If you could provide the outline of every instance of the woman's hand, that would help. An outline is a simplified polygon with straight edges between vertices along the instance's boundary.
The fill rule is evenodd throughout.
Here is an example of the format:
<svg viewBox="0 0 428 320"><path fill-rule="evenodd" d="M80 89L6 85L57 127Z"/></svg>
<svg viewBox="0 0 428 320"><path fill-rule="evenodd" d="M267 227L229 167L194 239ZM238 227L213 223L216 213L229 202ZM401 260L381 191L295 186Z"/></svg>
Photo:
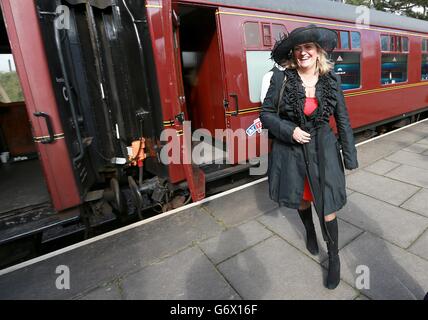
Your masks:
<svg viewBox="0 0 428 320"><path fill-rule="evenodd" d="M298 127L296 127L293 132L293 139L297 142L301 144L308 143L310 142L311 138L310 139L310 134L304 131Z"/></svg>

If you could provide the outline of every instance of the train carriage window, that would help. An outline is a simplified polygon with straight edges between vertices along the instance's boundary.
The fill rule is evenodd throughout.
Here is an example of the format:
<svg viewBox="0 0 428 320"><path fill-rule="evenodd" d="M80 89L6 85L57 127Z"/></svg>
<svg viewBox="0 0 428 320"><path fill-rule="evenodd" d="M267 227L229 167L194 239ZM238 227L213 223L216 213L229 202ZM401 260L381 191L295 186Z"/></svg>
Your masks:
<svg viewBox="0 0 428 320"><path fill-rule="evenodd" d="M272 41L271 28L270 24L262 24L263 36L263 45L266 46L270 46L272 45Z"/></svg>
<svg viewBox="0 0 428 320"><path fill-rule="evenodd" d="M0 54L0 102L4 103L8 103L24 101L24 97L17 73L14 61L12 54Z"/></svg>
<svg viewBox="0 0 428 320"><path fill-rule="evenodd" d="M275 41L277 41L283 38L287 31L284 25L276 24L272 24L272 35Z"/></svg>
<svg viewBox="0 0 428 320"><path fill-rule="evenodd" d="M405 52L409 52L409 45L408 38L406 37L404 37L402 38L403 42L403 51Z"/></svg>
<svg viewBox="0 0 428 320"><path fill-rule="evenodd" d="M273 66L272 60L270 58L271 50L267 51L246 51L247 72L248 80L249 91L250 101L254 103L260 102L260 98L262 81L263 77Z"/></svg>
<svg viewBox="0 0 428 320"><path fill-rule="evenodd" d="M345 31L340 31L340 48L343 49L350 49L349 40L349 32Z"/></svg>
<svg viewBox="0 0 428 320"><path fill-rule="evenodd" d="M256 47L260 46L260 36L259 23L255 22L246 22L244 25L245 43L247 47Z"/></svg>
<svg viewBox="0 0 428 320"><path fill-rule="evenodd" d="M422 55L422 80L428 80L428 53L426 53Z"/></svg>
<svg viewBox="0 0 428 320"><path fill-rule="evenodd" d="M422 39L422 51L424 52L428 52L428 39Z"/></svg>
<svg viewBox="0 0 428 320"><path fill-rule="evenodd" d="M352 48L355 49L360 49L361 47L361 37L359 32L351 32L351 40Z"/></svg>
<svg viewBox="0 0 428 320"><path fill-rule="evenodd" d="M403 54L382 54L382 63L381 80L382 84L393 84L407 81L407 55Z"/></svg>
<svg viewBox="0 0 428 320"><path fill-rule="evenodd" d="M335 64L335 72L341 76L342 86L342 90L356 89L360 87L360 52L333 52L332 59Z"/></svg>
<svg viewBox="0 0 428 320"><path fill-rule="evenodd" d="M395 39L397 39L393 36L390 36L389 47L389 51L396 51L396 43Z"/></svg>
<svg viewBox="0 0 428 320"><path fill-rule="evenodd" d="M424 80L428 80L428 39L423 39L422 42L422 56L421 75L421 79Z"/></svg>
<svg viewBox="0 0 428 320"><path fill-rule="evenodd" d="M342 84L342 90L358 89L361 84L361 66L360 62L361 52L361 37L359 32L337 31L339 39L338 48L332 53L331 58L335 65L334 69L337 74L341 76Z"/></svg>
<svg viewBox="0 0 428 320"><path fill-rule="evenodd" d="M388 51L389 37L385 36L381 36L381 50L384 51Z"/></svg>
<svg viewBox="0 0 428 320"><path fill-rule="evenodd" d="M407 72L408 66L408 38L406 37L394 35L381 35L381 49L382 53L381 62L381 84L393 84L397 83L406 82L408 76Z"/></svg>
<svg viewBox="0 0 428 320"><path fill-rule="evenodd" d="M245 53L246 55L247 74L249 94L249 98L252 103L256 103L260 102L260 96L263 76L275 65L270 58L272 46L274 45L276 41L282 38L287 31L285 25L266 22L261 23L251 22L246 22L244 25L245 41L247 49ZM257 34L257 36L253 36L253 34Z"/></svg>

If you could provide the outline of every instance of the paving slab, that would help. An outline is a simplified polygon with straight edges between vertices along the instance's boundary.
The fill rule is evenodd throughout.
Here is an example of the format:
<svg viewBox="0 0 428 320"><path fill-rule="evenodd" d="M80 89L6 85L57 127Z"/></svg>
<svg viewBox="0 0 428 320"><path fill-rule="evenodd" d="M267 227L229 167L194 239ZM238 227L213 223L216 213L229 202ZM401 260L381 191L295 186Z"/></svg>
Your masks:
<svg viewBox="0 0 428 320"><path fill-rule="evenodd" d="M351 189L395 205L399 205L401 204L415 194L420 188L409 184L381 176L362 170L348 176L346 180L347 187Z"/></svg>
<svg viewBox="0 0 428 320"><path fill-rule="evenodd" d="M240 298L230 285L229 285L204 254L196 247L191 247L179 253L160 262L149 266L133 274L126 276L121 282L124 298L127 300L146 299L153 300L174 300L178 299L211 300L236 300Z"/></svg>
<svg viewBox="0 0 428 320"><path fill-rule="evenodd" d="M281 207L270 211L257 219L282 238L308 256L318 262L321 262L328 258L326 243L323 239L319 221L313 209L313 219L316 231L319 249L319 255L312 255L306 248L306 233L302 222L296 210ZM340 219L338 220L339 236L339 249L343 247L363 232L363 231ZM340 217L340 211L337 215Z"/></svg>
<svg viewBox="0 0 428 320"><path fill-rule="evenodd" d="M201 241L220 233L222 229L206 211L198 207L193 207L188 210L154 221L78 248L0 277L0 299L65 299L73 297L82 292L92 289L121 275L143 267L166 256L170 255L189 246L196 241ZM71 286L70 290L57 290L54 284L58 275L54 272L59 265L67 265L70 270Z"/></svg>
<svg viewBox="0 0 428 320"><path fill-rule="evenodd" d="M422 154L427 151L428 151L428 144L416 143L411 145L410 146L403 149L403 151L412 152L420 154Z"/></svg>
<svg viewBox="0 0 428 320"><path fill-rule="evenodd" d="M422 144L428 145L428 137L425 138L418 141L417 142L417 143Z"/></svg>
<svg viewBox="0 0 428 320"><path fill-rule="evenodd" d="M428 226L428 218L419 215L386 203L359 193L355 191L348 199L348 204L340 211L340 218L353 225L359 228L370 232L403 248L408 248L424 231Z"/></svg>
<svg viewBox="0 0 428 320"><path fill-rule="evenodd" d="M401 165L398 163L392 162L382 159L364 168L364 170L380 175L384 175L386 173L399 166Z"/></svg>
<svg viewBox="0 0 428 320"><path fill-rule="evenodd" d="M340 253L341 263L341 275L346 282L357 288L365 295L371 299L381 300L392 299L414 299L421 300L428 290L428 261L416 256L369 233L364 233L349 245L344 248ZM368 276L367 281L362 281L364 275ZM369 285L369 287L362 287L361 285Z"/></svg>
<svg viewBox="0 0 428 320"><path fill-rule="evenodd" d="M409 251L427 260L428 262L428 230L426 230L422 235L421 237L417 239L409 249Z"/></svg>
<svg viewBox="0 0 428 320"><path fill-rule="evenodd" d="M428 188L428 169L423 169L411 166L406 165L402 165L387 173L386 176L392 178L415 185L426 188ZM427 161L428 163L428 156Z"/></svg>
<svg viewBox="0 0 428 320"><path fill-rule="evenodd" d="M82 296L77 297L77 299L82 300L121 300L122 298L120 291L120 290L117 284L109 284L111 285L106 285L98 288Z"/></svg>
<svg viewBox="0 0 428 320"><path fill-rule="evenodd" d="M363 168L374 163L375 162L391 154L400 150L408 145L403 146L401 143L392 141L387 143L383 142L381 138L364 144L357 147L357 153L359 165L359 168Z"/></svg>
<svg viewBox="0 0 428 320"><path fill-rule="evenodd" d="M410 152L408 152L400 150L385 158L388 160L395 162L401 163L409 166L413 166L422 169L428 170L428 157L425 155L418 154Z"/></svg>
<svg viewBox="0 0 428 320"><path fill-rule="evenodd" d="M215 265L216 264L240 252L257 243L266 239L272 235L272 232L267 229L261 224L254 220L235 227L233 227L221 233L217 236L204 241L198 244L199 246Z"/></svg>
<svg viewBox="0 0 428 320"><path fill-rule="evenodd" d="M326 271L317 263L278 237L274 236L263 242L233 257L218 265L219 270L226 278L240 295L244 299L318 299L322 300L331 299L353 299L359 294L348 285L342 281L335 290L326 289L323 284L326 276Z"/></svg>
<svg viewBox="0 0 428 320"><path fill-rule="evenodd" d="M205 207L219 220L227 226L233 226L254 218L278 206L278 204L269 198L268 182L265 181L252 186L204 204Z"/></svg>
<svg viewBox="0 0 428 320"><path fill-rule="evenodd" d="M428 217L428 189L422 189L411 198L401 205L401 207L418 213L427 217Z"/></svg>

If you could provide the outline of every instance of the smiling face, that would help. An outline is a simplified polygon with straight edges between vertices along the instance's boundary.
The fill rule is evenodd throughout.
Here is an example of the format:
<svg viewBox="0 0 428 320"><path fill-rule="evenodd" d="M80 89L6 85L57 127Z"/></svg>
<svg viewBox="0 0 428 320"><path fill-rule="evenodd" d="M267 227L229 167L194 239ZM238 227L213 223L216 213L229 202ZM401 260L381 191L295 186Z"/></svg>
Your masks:
<svg viewBox="0 0 428 320"><path fill-rule="evenodd" d="M293 52L294 58L299 68L303 69L308 70L315 68L317 59L319 55L318 50L318 49L315 43L307 43L299 45L298 45L294 47Z"/></svg>

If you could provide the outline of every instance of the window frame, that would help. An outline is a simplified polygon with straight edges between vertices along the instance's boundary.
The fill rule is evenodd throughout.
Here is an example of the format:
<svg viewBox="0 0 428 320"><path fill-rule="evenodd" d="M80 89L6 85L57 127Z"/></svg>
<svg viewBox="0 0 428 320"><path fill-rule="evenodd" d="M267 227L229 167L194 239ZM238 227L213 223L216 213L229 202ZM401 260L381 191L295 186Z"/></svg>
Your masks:
<svg viewBox="0 0 428 320"><path fill-rule="evenodd" d="M247 57L247 51L255 51L270 52L274 45L276 40L275 35L273 32L273 26L281 26L284 32L287 32L287 28L286 25L277 21L261 20L253 21L255 20L246 20L241 23L242 36L241 38L243 42L242 58L244 62L244 71L245 77L247 84L248 101L252 104L260 104L260 101L255 102L251 100L250 80L248 74L248 69L249 67ZM260 40L258 45L248 46L246 42L245 24L250 23L258 24L258 29ZM265 45L264 40L264 36L263 29L265 26L269 26L271 39L271 45ZM274 65L272 61L272 68Z"/></svg>
<svg viewBox="0 0 428 320"><path fill-rule="evenodd" d="M347 30L338 29L334 29L338 35L338 44L336 50L349 52L350 51L355 52L357 51L362 52L361 43L361 32L357 31ZM352 33L356 33L359 34L360 45L359 48L354 48L352 44ZM342 40L341 33L346 31L348 40L349 48L342 48Z"/></svg>
<svg viewBox="0 0 428 320"><path fill-rule="evenodd" d="M425 82L428 81L428 77L427 79L423 79L422 74L422 68L424 55L426 55L428 58L428 38L422 38L421 49L421 73L420 77L421 81ZM424 48L424 42L425 44L425 51Z"/></svg>
<svg viewBox="0 0 428 320"><path fill-rule="evenodd" d="M243 43L245 50L250 49L258 49L262 46L263 42L263 34L261 30L260 23L261 22L257 21L247 20L249 21L244 21L242 24L242 29ZM253 24L257 24L258 30L259 41L257 45L248 45L246 39L247 41L246 32L246 24L250 24L249 23Z"/></svg>
<svg viewBox="0 0 428 320"><path fill-rule="evenodd" d="M347 89L341 89L345 92L351 92L354 90L361 90L363 86L362 81L363 77L362 58L362 49L361 32L357 31L347 30L338 29L334 29L338 35L338 46L333 51L333 53L358 53L359 55L359 87L355 88ZM352 44L352 32L358 33L359 35L359 40L360 44L359 48L354 48ZM342 48L341 46L342 42L341 37L341 32L346 32L348 37L348 40L349 48Z"/></svg>
<svg viewBox="0 0 428 320"><path fill-rule="evenodd" d="M409 66L410 44L410 40L408 36L389 33L381 33L379 38L380 52L380 82L381 86L388 86L401 85L409 82ZM382 64L382 59L383 55L403 55L407 56L406 63L406 80L402 82L388 83L382 83L382 71L383 73ZM382 45L382 38L386 36L388 40L387 47L390 50L383 50ZM407 40L407 51L404 51L404 41L405 37ZM394 50L391 50L391 39L393 39L393 43L392 48Z"/></svg>

